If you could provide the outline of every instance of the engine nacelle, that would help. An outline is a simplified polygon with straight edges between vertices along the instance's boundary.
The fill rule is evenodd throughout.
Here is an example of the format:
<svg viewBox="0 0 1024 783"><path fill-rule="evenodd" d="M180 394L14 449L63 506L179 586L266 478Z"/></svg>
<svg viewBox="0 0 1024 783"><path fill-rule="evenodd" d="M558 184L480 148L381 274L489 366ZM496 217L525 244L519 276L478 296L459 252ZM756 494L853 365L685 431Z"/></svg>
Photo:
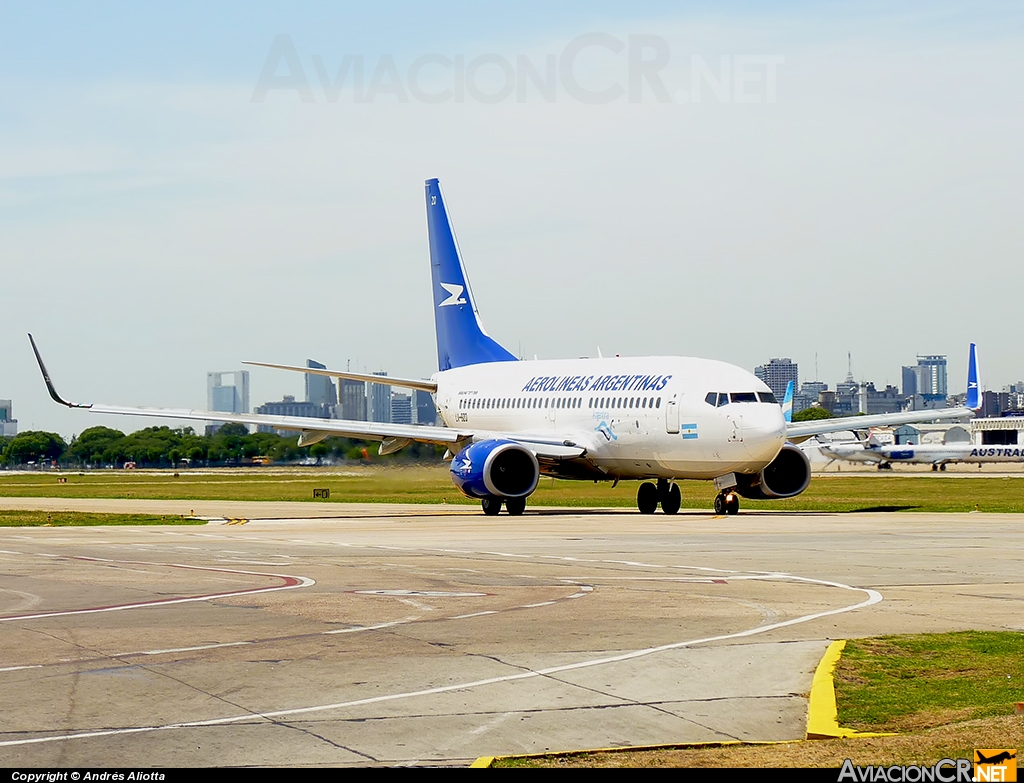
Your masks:
<svg viewBox="0 0 1024 783"><path fill-rule="evenodd" d="M501 439L493 439L474 443L460 451L453 459L450 470L453 482L468 497L481 499L486 497L511 498L525 497L535 492L539 478L539 463L534 453L517 442Z"/></svg>
<svg viewBox="0 0 1024 783"><path fill-rule="evenodd" d="M809 484L811 476L811 467L808 458L799 447L787 443L772 462L757 475L737 474L738 485L737 492L744 497L750 499L779 499L793 497L803 492Z"/></svg>

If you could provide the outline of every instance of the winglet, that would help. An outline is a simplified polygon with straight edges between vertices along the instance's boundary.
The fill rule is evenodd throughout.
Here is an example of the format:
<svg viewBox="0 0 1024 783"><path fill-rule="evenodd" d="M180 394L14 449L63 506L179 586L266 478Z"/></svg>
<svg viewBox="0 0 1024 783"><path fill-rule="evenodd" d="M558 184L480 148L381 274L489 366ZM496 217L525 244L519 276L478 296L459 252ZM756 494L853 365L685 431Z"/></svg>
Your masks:
<svg viewBox="0 0 1024 783"><path fill-rule="evenodd" d="M970 346L967 390L965 407L975 411L979 411L982 405L980 384L977 359L976 345L972 342Z"/></svg>
<svg viewBox="0 0 1024 783"><path fill-rule="evenodd" d="M73 408L91 408L91 405L86 405L69 402L61 398L56 391L47 371L33 337L29 332L28 336L38 364L49 394L54 401L65 406Z"/></svg>
<svg viewBox="0 0 1024 783"><path fill-rule="evenodd" d="M788 423L792 423L793 411L794 381L790 380L787 385L782 405L782 409L785 421Z"/></svg>

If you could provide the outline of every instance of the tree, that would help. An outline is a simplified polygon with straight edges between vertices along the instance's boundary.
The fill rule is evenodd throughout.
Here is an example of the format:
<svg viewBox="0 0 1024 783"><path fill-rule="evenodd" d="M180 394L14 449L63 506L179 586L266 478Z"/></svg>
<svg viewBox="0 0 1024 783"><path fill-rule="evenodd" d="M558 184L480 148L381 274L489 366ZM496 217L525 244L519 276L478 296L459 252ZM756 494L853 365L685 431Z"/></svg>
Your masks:
<svg viewBox="0 0 1024 783"><path fill-rule="evenodd" d="M793 422L810 421L834 418L833 415L825 408L818 406L812 406L795 413L792 418Z"/></svg>
<svg viewBox="0 0 1024 783"><path fill-rule="evenodd" d="M124 440L125 436L123 432L103 426L87 428L74 441L67 450L66 455L82 463L100 464L117 462L120 455L119 444Z"/></svg>
<svg viewBox="0 0 1024 783"><path fill-rule="evenodd" d="M5 448L3 455L4 461L13 464L21 464L46 460L56 460L60 458L68 446L58 434L41 431L27 431L12 438Z"/></svg>

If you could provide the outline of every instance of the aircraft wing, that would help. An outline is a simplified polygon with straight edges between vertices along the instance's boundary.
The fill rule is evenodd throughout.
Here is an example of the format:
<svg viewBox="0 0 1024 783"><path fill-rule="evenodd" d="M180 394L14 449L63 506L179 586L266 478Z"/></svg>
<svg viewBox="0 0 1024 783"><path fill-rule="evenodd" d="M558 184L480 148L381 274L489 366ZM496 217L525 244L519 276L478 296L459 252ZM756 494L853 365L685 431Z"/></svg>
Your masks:
<svg viewBox="0 0 1024 783"><path fill-rule="evenodd" d="M284 370L364 382L420 390L434 393L437 389L437 384L432 381L422 380L406 379L395 377L360 373L344 372L325 369L313 368L249 361L243 361L242 364Z"/></svg>
<svg viewBox="0 0 1024 783"><path fill-rule="evenodd" d="M787 423L787 439L794 443L798 443L816 435L847 430L856 430L874 427L926 422L951 419L974 415L975 410L965 407L942 409L931 409L898 413L843 417L792 423Z"/></svg>
<svg viewBox="0 0 1024 783"><path fill-rule="evenodd" d="M28 335L49 394L54 401L67 407L83 409L94 413L233 423L271 427L300 433L299 446L307 446L331 436L382 441L380 453L385 454L398 450L413 441L444 445L455 451L472 442L494 438L504 438L521 443L541 458L556 460L573 459L584 455L587 449L570 440L554 440L549 433L540 437L519 433L515 434L438 426L395 424L350 420L237 413L158 407L120 406L97 403L81 404L67 401L57 393L33 338Z"/></svg>
<svg viewBox="0 0 1024 783"><path fill-rule="evenodd" d="M969 350L967 392L964 407L941 409L930 409L907 412L835 418L794 423L787 421L787 439L794 443L799 443L813 436L837 431L866 429L871 427L918 423L974 416L981 409L981 391L976 345L971 342Z"/></svg>

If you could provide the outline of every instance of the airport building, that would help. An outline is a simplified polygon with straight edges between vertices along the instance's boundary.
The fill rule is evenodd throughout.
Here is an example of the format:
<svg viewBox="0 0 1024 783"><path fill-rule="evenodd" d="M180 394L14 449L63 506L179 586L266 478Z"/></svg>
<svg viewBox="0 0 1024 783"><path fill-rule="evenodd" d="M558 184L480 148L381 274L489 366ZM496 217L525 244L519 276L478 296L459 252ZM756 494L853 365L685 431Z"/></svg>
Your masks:
<svg viewBox="0 0 1024 783"><path fill-rule="evenodd" d="M13 418L12 405L12 400L0 400L0 437L12 437L17 435L17 420Z"/></svg>
<svg viewBox="0 0 1024 783"><path fill-rule="evenodd" d="M1024 445L1024 417L1018 416L971 419L970 426L973 443L979 445Z"/></svg>

